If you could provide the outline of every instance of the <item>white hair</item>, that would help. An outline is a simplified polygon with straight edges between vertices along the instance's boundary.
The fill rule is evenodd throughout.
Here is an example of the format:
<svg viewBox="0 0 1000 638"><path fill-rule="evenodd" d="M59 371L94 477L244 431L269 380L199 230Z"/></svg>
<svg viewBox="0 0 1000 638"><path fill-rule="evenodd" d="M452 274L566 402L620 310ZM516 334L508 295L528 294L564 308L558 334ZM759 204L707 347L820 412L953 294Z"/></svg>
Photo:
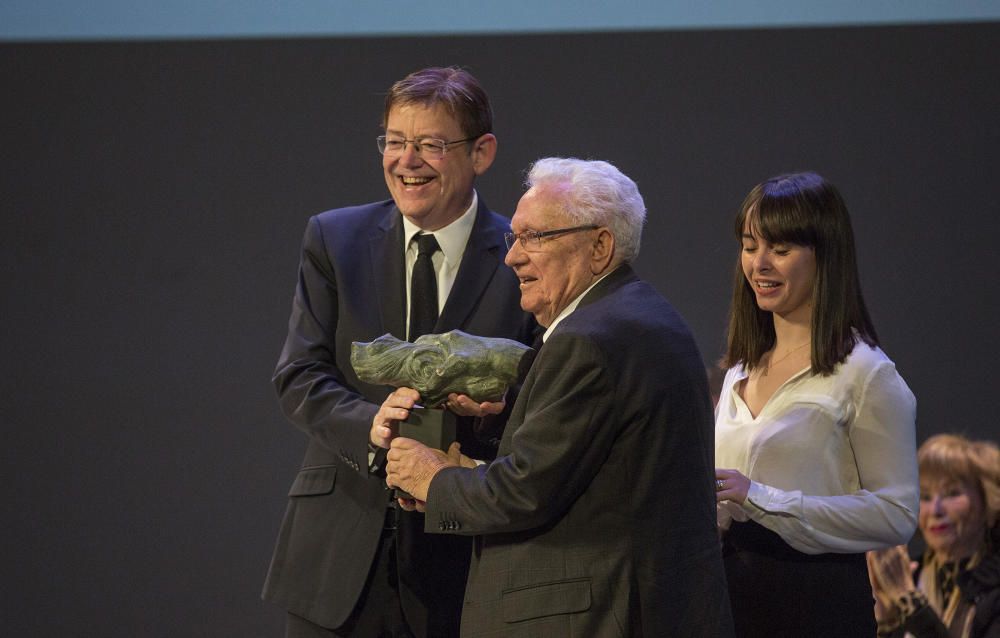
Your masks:
<svg viewBox="0 0 1000 638"><path fill-rule="evenodd" d="M642 230L646 215L644 202L636 184L613 165L605 161L550 157L539 159L529 168L525 183L527 187L542 190L552 189L563 211L578 225L592 224L607 227L615 238L617 258L617 263L630 262L636 258L639 252Z"/></svg>

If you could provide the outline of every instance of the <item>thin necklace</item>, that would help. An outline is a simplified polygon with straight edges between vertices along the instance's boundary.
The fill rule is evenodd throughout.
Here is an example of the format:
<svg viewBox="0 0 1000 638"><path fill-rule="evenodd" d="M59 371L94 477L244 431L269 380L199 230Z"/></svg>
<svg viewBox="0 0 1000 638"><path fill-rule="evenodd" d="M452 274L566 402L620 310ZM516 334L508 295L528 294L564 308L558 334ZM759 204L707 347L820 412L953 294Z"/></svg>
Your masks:
<svg viewBox="0 0 1000 638"><path fill-rule="evenodd" d="M769 361L762 371L762 376L767 376L770 368L776 365L786 359L792 354L803 348L811 343L811 340L805 342L789 351L784 355L778 359Z"/></svg>

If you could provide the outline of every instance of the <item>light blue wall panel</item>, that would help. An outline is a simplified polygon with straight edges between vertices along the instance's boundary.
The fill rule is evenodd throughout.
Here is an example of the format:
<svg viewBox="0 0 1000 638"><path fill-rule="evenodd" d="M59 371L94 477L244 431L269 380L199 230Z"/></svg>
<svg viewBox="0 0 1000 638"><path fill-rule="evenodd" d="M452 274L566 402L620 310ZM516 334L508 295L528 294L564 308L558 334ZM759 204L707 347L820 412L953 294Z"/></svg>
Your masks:
<svg viewBox="0 0 1000 638"><path fill-rule="evenodd" d="M1000 20L1000 0L766 0L757 2L734 0L687 2L664 0L636 0L617 2L589 0L509 0L502 2L483 0L428 0L418 3L404 3L394 0L176 0L159 2L151 0L3 0L0 4L0 40L262 37L285 36L332 36L503 33L712 28L732 28L982 21Z"/></svg>

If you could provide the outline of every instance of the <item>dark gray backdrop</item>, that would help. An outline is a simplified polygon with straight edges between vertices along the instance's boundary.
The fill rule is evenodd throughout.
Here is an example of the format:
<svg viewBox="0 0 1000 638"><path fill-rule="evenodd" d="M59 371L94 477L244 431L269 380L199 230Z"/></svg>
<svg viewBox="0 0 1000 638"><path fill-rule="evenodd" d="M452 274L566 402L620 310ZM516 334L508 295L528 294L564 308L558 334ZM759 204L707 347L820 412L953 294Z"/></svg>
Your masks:
<svg viewBox="0 0 1000 638"><path fill-rule="evenodd" d="M1 158L4 387L2 397L4 634L23 636L281 636L281 615L257 599L303 439L280 415L268 380L284 335L304 222L315 211L386 197L375 143L383 90L408 71L431 64L465 64L480 78L494 99L501 152L479 191L492 207L511 214L525 166L542 155L609 159L638 182L651 212L637 269L680 307L696 332L707 362L720 355L736 246L730 223L751 185L778 172L814 168L841 186L853 214L866 296L886 349L919 399L919 438L947 429L988 437L997 429L982 416L997 385L990 368L996 352L993 313L997 196L1000 95L995 66L1000 23L950 26L471 37L1 45L3 148Z"/></svg>

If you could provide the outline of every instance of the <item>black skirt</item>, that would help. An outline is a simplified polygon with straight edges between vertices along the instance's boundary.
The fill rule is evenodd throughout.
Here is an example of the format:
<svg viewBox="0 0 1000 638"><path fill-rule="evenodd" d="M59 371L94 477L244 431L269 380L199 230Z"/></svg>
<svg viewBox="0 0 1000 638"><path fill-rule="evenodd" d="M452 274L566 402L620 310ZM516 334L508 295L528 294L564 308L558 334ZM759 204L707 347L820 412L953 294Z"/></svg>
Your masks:
<svg viewBox="0 0 1000 638"><path fill-rule="evenodd" d="M792 548L777 534L754 522L734 523L723 539L724 560L737 638L817 637L870 638L875 636L874 601L867 573L867 567L864 554L805 554Z"/></svg>

